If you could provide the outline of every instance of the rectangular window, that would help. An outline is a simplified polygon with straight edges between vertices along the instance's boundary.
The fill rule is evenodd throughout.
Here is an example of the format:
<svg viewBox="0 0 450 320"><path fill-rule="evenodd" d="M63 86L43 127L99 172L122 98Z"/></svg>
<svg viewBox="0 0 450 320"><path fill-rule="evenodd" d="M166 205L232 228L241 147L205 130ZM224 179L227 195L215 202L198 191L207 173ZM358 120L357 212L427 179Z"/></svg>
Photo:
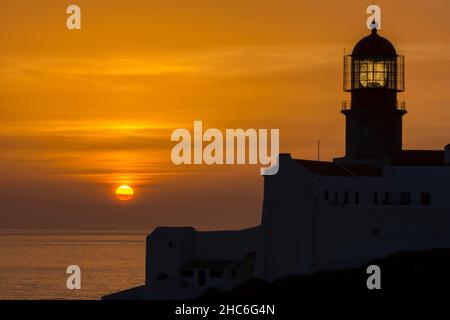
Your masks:
<svg viewBox="0 0 450 320"><path fill-rule="evenodd" d="M411 193L407 192L402 192L400 196L400 201L401 205L410 205L411 203Z"/></svg>
<svg viewBox="0 0 450 320"><path fill-rule="evenodd" d="M431 199L431 193L427 192L425 192L421 194L421 204L424 205L431 205L432 200Z"/></svg>
<svg viewBox="0 0 450 320"><path fill-rule="evenodd" d="M378 193L376 192L374 192L373 203L375 205L379 204L378 203Z"/></svg>
<svg viewBox="0 0 450 320"><path fill-rule="evenodd" d="M387 205L390 204L389 199L390 201L389 197L389 193L387 192L385 192L384 196L384 200L383 204Z"/></svg>
<svg viewBox="0 0 450 320"><path fill-rule="evenodd" d="M374 237L378 237L380 233L380 229L378 228L373 228L373 235Z"/></svg>
<svg viewBox="0 0 450 320"><path fill-rule="evenodd" d="M324 200L328 201L329 199L329 191L328 190L324 190L324 192L323 196Z"/></svg>
<svg viewBox="0 0 450 320"><path fill-rule="evenodd" d="M338 202L338 191L335 191L334 194L334 201L337 202Z"/></svg>
<svg viewBox="0 0 450 320"><path fill-rule="evenodd" d="M205 286L206 282L206 271L204 270L198 270L198 285L201 286Z"/></svg>
<svg viewBox="0 0 450 320"><path fill-rule="evenodd" d="M359 192L355 192L355 204L359 204Z"/></svg>
<svg viewBox="0 0 450 320"><path fill-rule="evenodd" d="M344 204L348 204L349 202L349 193L350 192L346 191L344 193Z"/></svg>

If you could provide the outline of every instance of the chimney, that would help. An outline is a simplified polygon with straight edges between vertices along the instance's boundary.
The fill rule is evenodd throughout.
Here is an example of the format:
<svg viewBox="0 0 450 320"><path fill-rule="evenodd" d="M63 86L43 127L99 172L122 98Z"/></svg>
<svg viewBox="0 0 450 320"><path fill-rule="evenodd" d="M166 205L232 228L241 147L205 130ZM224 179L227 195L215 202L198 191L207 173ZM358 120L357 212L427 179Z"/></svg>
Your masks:
<svg viewBox="0 0 450 320"><path fill-rule="evenodd" d="M448 144L445 148L445 164L450 164L450 144Z"/></svg>

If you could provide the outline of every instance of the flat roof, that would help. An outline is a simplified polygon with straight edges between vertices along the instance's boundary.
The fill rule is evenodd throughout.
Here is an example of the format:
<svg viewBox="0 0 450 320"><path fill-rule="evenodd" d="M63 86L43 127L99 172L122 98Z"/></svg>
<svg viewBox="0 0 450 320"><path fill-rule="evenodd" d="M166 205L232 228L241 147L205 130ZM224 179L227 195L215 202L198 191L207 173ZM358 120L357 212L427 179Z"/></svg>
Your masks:
<svg viewBox="0 0 450 320"><path fill-rule="evenodd" d="M449 165L445 163L445 151L441 150L404 150L394 155L391 160L391 165L396 166L440 166Z"/></svg>
<svg viewBox="0 0 450 320"><path fill-rule="evenodd" d="M382 176L381 170L372 165L366 164L347 164L321 161L305 160L296 159L295 161L304 167L309 171L313 172L314 174L328 176L333 176L348 177L359 176L378 177Z"/></svg>

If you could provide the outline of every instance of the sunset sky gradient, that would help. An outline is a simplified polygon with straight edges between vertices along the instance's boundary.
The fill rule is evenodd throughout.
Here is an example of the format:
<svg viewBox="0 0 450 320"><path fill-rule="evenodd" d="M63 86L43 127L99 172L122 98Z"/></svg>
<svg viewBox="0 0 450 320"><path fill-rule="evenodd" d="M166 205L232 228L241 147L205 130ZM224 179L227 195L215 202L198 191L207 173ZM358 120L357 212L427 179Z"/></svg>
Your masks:
<svg viewBox="0 0 450 320"><path fill-rule="evenodd" d="M262 201L262 180L258 166L175 166L170 161L171 133L175 128L192 128L193 120L202 120L206 128L280 128L280 152L290 152L297 158L316 159L316 140L321 139L321 158L326 161L344 154L344 118L340 113L341 100L349 99L342 90L342 67L344 48L348 53L358 40L368 34L365 9L372 1L347 0L307 1L291 0L151 1L63 0L9 0L0 2L0 177L0 228L89 229L132 229L148 231L159 225L192 225L199 229L235 229L258 224ZM448 0L410 1L375 1L382 9L382 35L390 39L406 58L406 92L399 97L407 103L408 114L404 117L404 149L441 149L450 142L450 4ZM66 27L66 6L77 3L82 9L82 31L69 31ZM130 185L135 191L135 199L124 204L114 197L114 189L123 184Z"/></svg>

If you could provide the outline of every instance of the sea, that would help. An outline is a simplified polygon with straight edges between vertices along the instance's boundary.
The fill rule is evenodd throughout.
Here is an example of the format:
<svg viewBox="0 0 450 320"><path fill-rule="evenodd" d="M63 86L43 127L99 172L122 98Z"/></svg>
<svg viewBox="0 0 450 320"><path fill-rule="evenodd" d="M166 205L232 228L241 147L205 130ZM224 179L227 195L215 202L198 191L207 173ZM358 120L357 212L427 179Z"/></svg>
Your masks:
<svg viewBox="0 0 450 320"><path fill-rule="evenodd" d="M42 300L77 299L96 300L107 294L144 284L145 278L145 243L146 233L142 232L92 231L0 230L0 300ZM81 273L81 288L69 290L67 286L67 280L70 275L66 273L67 268L72 265L79 266Z"/></svg>

